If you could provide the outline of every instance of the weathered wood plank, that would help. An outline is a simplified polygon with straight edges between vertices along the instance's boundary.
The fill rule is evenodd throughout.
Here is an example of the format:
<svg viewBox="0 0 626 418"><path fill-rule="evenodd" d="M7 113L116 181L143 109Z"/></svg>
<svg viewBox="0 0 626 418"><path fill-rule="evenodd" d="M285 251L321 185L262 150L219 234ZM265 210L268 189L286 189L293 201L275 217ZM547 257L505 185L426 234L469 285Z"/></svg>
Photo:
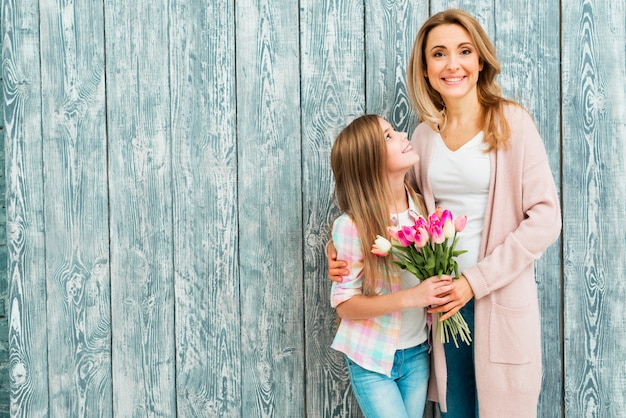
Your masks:
<svg viewBox="0 0 626 418"><path fill-rule="evenodd" d="M43 192L40 72L39 14L37 2L17 2L10 0L3 0L3 49L2 54L4 90L4 125L6 129L5 150L7 157L7 230L9 293L9 335L10 348L9 368L11 387L11 415L15 417L48 416L48 368L47 347L45 253L43 207Z"/></svg>
<svg viewBox="0 0 626 418"><path fill-rule="evenodd" d="M626 254L624 250L626 230L623 220L626 205L625 124L626 94L623 83L626 78L624 42L626 38L624 21L626 7L623 1L617 0L602 2L584 1L568 2L562 9L563 156L564 264L564 317L565 415L569 417L622 417L626 401L626 308L624 304L626 297Z"/></svg>
<svg viewBox="0 0 626 418"><path fill-rule="evenodd" d="M173 265L170 97L168 54L168 1L136 2L121 2L106 0L105 5L107 121L109 176L110 266L111 276L113 409L116 416L171 417L176 415L174 317L174 279Z"/></svg>
<svg viewBox="0 0 626 418"><path fill-rule="evenodd" d="M69 1L63 4L42 2L40 8L43 134L43 155L45 187L46 260L48 302L48 317L50 412L51 416L112 416L110 332L110 289L108 255L108 194L106 178L106 142L104 80L104 34L102 4Z"/></svg>
<svg viewBox="0 0 626 418"><path fill-rule="evenodd" d="M241 412L240 325L238 262L237 178L234 1L204 1L184 0L172 4L170 32L170 59L172 110L172 137L174 212L174 255L176 294L177 411L180 417L238 417L248 415Z"/></svg>
<svg viewBox="0 0 626 418"><path fill-rule="evenodd" d="M9 361L8 326L8 317L6 302L8 299L8 276L7 271L8 261L6 231L6 178L5 174L6 160L4 146L5 142L4 127L4 105L0 105L0 143L3 144L0 148L0 335L2 335L0 341L0 417L9 417L10 402ZM0 74L0 99L3 103L4 95L3 80ZM0 35L2 32L3 23L2 16L2 8L0 5ZM0 36L0 52L3 39Z"/></svg>
<svg viewBox="0 0 626 418"><path fill-rule="evenodd" d="M522 104L534 117L546 147L554 179L559 187L560 177L560 125L553 122L560 112L560 76L559 1L532 3L525 0L503 0L497 2L495 12L497 18L495 43L502 70L499 80L506 96ZM562 322L561 246L559 241L551 246L536 264L536 275L542 324L543 379L538 411L538 417L557 417L562 415Z"/></svg>
<svg viewBox="0 0 626 418"><path fill-rule="evenodd" d="M479 22L487 33L491 40L495 42L496 36L496 25L501 23L496 13L494 0L430 0L430 7L431 15L443 10L450 8L456 8L464 10L473 15Z"/></svg>
<svg viewBox="0 0 626 418"><path fill-rule="evenodd" d="M362 416L350 389L348 374L343 355L329 348L335 332L336 312L330 307L330 291L331 283L327 278L324 247L329 238L330 225L338 213L333 203L333 181L330 166L330 151L334 138L347 123L365 111L364 7L361 1L306 1L301 2L302 100L303 181L302 186L305 222L304 227L305 244L304 251L305 320L307 341L306 360L307 412L311 417L331 417Z"/></svg>
<svg viewBox="0 0 626 418"><path fill-rule="evenodd" d="M422 24L428 17L428 7L424 4L418 4L409 0L395 1L386 1L367 3L365 9L365 56L366 60L367 112L379 114L387 119L397 130L407 132L410 136L417 124L417 118L411 108L407 93L406 80L406 68L415 37Z"/></svg>
<svg viewBox="0 0 626 418"><path fill-rule="evenodd" d="M406 78L406 69L413 45L414 40L421 26L428 17L428 5L405 0L406 1L387 1L367 3L365 10L366 82L367 90L366 94L367 112L379 114L386 118L397 130L406 132L410 136L417 125L418 118L412 111L407 93ZM428 402L426 406L425 417L437 416L436 406L432 402Z"/></svg>
<svg viewBox="0 0 626 418"><path fill-rule="evenodd" d="M259 417L281 417L300 416L305 407L304 376L304 348L302 247L301 152L299 47L298 3L288 0L249 0L236 2L237 52L238 189L239 243L240 254L242 409L244 415Z"/></svg>

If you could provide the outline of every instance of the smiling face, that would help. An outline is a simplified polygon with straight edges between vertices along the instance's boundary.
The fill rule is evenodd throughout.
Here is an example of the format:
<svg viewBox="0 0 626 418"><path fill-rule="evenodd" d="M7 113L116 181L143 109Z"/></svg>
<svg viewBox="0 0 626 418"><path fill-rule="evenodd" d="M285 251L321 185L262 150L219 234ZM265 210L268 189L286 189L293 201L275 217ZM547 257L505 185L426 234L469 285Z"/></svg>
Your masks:
<svg viewBox="0 0 626 418"><path fill-rule="evenodd" d="M432 88L440 94L445 102L460 101L477 101L477 86L478 78L483 66L476 48L469 34L462 26L455 24L444 24L433 28L428 34L424 49L426 68L425 74Z"/></svg>
<svg viewBox="0 0 626 418"><path fill-rule="evenodd" d="M387 168L389 175L400 175L402 176L419 161L419 155L413 149L406 133L396 131L385 119L379 118L379 122L385 138L387 150Z"/></svg>

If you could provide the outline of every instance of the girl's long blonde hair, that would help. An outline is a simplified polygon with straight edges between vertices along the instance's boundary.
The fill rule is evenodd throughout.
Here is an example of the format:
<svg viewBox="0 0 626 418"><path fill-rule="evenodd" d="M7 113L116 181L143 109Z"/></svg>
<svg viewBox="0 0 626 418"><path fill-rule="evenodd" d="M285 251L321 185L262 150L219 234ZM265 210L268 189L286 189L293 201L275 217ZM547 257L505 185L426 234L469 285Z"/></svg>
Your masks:
<svg viewBox="0 0 626 418"><path fill-rule="evenodd" d="M476 49L483 67L477 83L478 99L482 108L484 140L489 146L488 151L497 148L503 148L507 146L510 133L510 128L503 114L505 104L515 103L502 97L502 89L495 79L500 72L500 65L496 57L495 48L479 22L472 16L466 12L458 9L449 9L431 16L422 26L415 39L407 67L407 81L409 98L414 111L419 116L420 120L426 122L436 131L445 126L446 119L444 102L441 96L430 84L426 75L426 59L424 51L429 33L433 29L441 25L452 24L459 25L467 31Z"/></svg>
<svg viewBox="0 0 626 418"><path fill-rule="evenodd" d="M376 279L382 274L383 282L388 285L391 277L397 275L398 269L391 262L389 257L378 257L369 252L377 235L388 237L387 227L391 225L389 205L391 201L391 190L387 173L387 149L384 134L380 125L378 115L367 114L357 118L341 131L334 141L331 152L331 165L335 180L335 198L340 209L351 217L357 228L364 260L363 277L363 286L364 294L370 294L376 290ZM405 179L405 184L421 211L425 210L423 205Z"/></svg>

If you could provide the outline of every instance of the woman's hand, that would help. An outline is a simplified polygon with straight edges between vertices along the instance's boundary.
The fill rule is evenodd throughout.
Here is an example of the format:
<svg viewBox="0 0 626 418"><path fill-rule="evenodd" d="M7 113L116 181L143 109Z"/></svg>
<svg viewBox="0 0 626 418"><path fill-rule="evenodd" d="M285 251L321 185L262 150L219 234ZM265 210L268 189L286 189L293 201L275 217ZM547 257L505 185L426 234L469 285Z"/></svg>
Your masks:
<svg viewBox="0 0 626 418"><path fill-rule="evenodd" d="M447 275L443 275L440 277L434 276L422 281L417 285L411 288L403 290L406 298L402 305L407 308L414 307L422 308L434 305L443 305L450 302L450 295L456 285L451 277Z"/></svg>
<svg viewBox="0 0 626 418"><path fill-rule="evenodd" d="M441 297L448 297L448 301L435 307L428 309L428 313L444 313L439 319L440 322L449 318L457 312L474 297L473 291L465 276L461 275L458 279L454 280L455 287L450 291L445 294L438 295Z"/></svg>
<svg viewBox="0 0 626 418"><path fill-rule="evenodd" d="M326 255L328 263L328 276L332 281L342 283L342 276L348 276L350 273L347 267L347 262L341 260L337 260L337 255L336 250L332 241L330 241L326 247Z"/></svg>

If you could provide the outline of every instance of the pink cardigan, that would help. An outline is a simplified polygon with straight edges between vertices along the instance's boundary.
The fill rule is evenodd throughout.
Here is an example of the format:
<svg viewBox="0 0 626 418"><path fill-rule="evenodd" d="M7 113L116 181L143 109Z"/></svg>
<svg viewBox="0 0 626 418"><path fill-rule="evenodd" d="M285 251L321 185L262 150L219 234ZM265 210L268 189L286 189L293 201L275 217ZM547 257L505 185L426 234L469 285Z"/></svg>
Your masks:
<svg viewBox="0 0 626 418"><path fill-rule="evenodd" d="M559 237L561 229L561 216L559 200L543 142L530 115L518 105L506 105L505 114L511 130L509 148L490 152L491 178L478 264L462 272L470 283L475 296L475 327L473 336L479 411L481 418L501 417L516 418L536 417L538 399L541 386L541 344L540 317L534 271L534 262ZM421 157L421 165L416 167L415 172L418 187L425 199L429 213L435 210L435 201L428 177L434 142L437 133L422 122L413 133L412 144ZM429 399L439 402L442 410L446 411L446 382L447 374L443 345L435 337L429 393Z"/></svg>

